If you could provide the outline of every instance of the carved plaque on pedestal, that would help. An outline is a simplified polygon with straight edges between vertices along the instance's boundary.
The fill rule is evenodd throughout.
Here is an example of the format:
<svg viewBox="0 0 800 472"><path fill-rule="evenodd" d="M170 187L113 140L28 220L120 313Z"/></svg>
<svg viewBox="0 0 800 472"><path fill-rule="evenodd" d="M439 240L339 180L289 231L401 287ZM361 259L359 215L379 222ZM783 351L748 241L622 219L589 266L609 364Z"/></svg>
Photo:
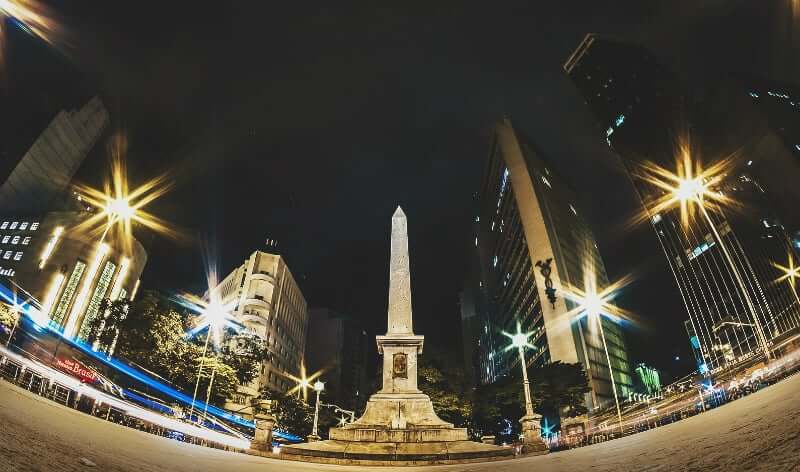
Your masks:
<svg viewBox="0 0 800 472"><path fill-rule="evenodd" d="M407 357L406 353L395 353L393 356L393 373L392 378L408 378Z"/></svg>

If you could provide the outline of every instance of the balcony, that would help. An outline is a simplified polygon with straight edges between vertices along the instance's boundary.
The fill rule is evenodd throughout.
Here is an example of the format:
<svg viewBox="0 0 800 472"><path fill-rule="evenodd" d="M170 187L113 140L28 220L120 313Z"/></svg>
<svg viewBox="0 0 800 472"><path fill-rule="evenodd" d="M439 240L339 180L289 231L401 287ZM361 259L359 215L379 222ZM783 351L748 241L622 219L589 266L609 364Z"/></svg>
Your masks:
<svg viewBox="0 0 800 472"><path fill-rule="evenodd" d="M247 306L251 306L261 308L268 311L271 310L271 304L267 301L266 301L264 297L260 295L252 295L251 297L244 300L243 306L245 307L245 312Z"/></svg>
<svg viewBox="0 0 800 472"><path fill-rule="evenodd" d="M275 282L275 278L273 274L267 271L253 271L251 274L251 278L257 280L262 280L274 284Z"/></svg>

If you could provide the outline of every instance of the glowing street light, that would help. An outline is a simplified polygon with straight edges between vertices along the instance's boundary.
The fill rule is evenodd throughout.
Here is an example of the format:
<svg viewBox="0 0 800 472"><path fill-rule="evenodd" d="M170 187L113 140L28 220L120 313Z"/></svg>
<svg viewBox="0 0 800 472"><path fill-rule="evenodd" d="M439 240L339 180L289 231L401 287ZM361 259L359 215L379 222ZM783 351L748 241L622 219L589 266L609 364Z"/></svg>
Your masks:
<svg viewBox="0 0 800 472"><path fill-rule="evenodd" d="M191 294L183 294L180 298L179 303L200 315L197 326L188 333L187 337L191 338L202 330L208 329L200 362L189 414L190 420L193 414L202 373L209 344L212 339L215 347L221 347L224 331L228 327L239 328L231 313L235 309L236 299L226 305L222 303L217 293L211 290L208 301ZM212 290L217 285L215 276L212 272L209 276L209 286ZM207 398L210 398L210 391L215 371L212 371L212 376L208 387Z"/></svg>
<svg viewBox="0 0 800 472"><path fill-rule="evenodd" d="M534 452L545 453L550 451L541 437L540 424L541 416L534 413L527 368L527 364L524 352L526 348L535 349L537 348L529 342L529 338L536 332L522 332L520 324L518 322L516 333L512 333L502 332L502 334L511 340L511 344L504 349L504 352L515 348L518 353L523 376L523 386L525 401L525 415L519 420L522 428L523 443L522 448L523 453Z"/></svg>
<svg viewBox="0 0 800 472"><path fill-rule="evenodd" d="M624 278L601 291L597 287L597 277L591 260L587 258L584 264L584 289L567 285L563 295L578 306L566 314L567 318L576 315L581 316L585 315L591 323L596 323L599 328L599 332L607 362L612 390L614 397L620 434L624 433L622 422L621 410L614 375L613 367L608 349L602 321L602 316L615 320L625 316L630 319L631 315L621 308L614 305L611 302L621 288L630 283L631 277Z"/></svg>
<svg viewBox="0 0 800 472"><path fill-rule="evenodd" d="M689 220L695 209L699 211L710 227L713 235L719 245L744 298L749 312L754 322L756 333L767 361L772 358L765 335L754 304L740 272L731 255L726 243L718 232L716 225L709 214L707 207L735 206L735 202L729 197L720 192L714 191L713 188L722 181L727 171L733 164L733 156L724 159L704 170L692 161L688 145L684 145L681 151L682 161L678 164L678 173L673 173L653 163L648 162L643 164L641 177L647 182L665 191L664 195L655 201L648 210L650 213L657 214L676 205L680 208L681 219L684 226L688 226Z"/></svg>
<svg viewBox="0 0 800 472"><path fill-rule="evenodd" d="M535 346L529 343L529 339L533 332L522 332L520 324L517 322L517 332L513 334L504 332L502 334L511 340L511 344L504 350L516 349L518 353L523 376L523 384L525 404L525 417L534 417L534 413L527 370L527 366L524 352L526 348L535 349Z"/></svg>
<svg viewBox="0 0 800 472"><path fill-rule="evenodd" d="M788 256L788 266L783 266L776 263L772 264L784 273L776 280L779 282L786 280L790 287L799 305L800 303L800 298L796 286L798 280L800 280L800 266L794 266L794 259L791 253Z"/></svg>
<svg viewBox="0 0 800 472"><path fill-rule="evenodd" d="M312 431L311 435L307 438L309 442L312 441L316 441L320 440L318 433L318 424L320 401L320 397L321 393L324 389L324 383L318 379L313 385L313 388L316 393L316 397L314 418Z"/></svg>
<svg viewBox="0 0 800 472"><path fill-rule="evenodd" d="M285 372L281 374L295 382L295 386L287 391L287 395L297 392L298 399L302 393L304 403L308 401L308 390L313 388L313 382L321 376L324 371L322 370L316 372L307 377L305 365L301 363L300 370L300 376L297 377Z"/></svg>
<svg viewBox="0 0 800 472"><path fill-rule="evenodd" d="M113 228L119 228L118 235L122 242L125 253L130 252L132 243L132 227L135 223L171 237L177 237L178 233L162 220L146 211L144 207L163 195L171 189L173 183L167 179L167 175L163 174L134 189L129 189L126 170L122 157L126 148L125 138L118 134L112 142L112 157L110 179L105 183L103 191L80 184L75 186L76 192L85 203L100 210L85 221L78 225L77 229L87 229L92 230L97 227L104 221L100 238L101 243Z"/></svg>

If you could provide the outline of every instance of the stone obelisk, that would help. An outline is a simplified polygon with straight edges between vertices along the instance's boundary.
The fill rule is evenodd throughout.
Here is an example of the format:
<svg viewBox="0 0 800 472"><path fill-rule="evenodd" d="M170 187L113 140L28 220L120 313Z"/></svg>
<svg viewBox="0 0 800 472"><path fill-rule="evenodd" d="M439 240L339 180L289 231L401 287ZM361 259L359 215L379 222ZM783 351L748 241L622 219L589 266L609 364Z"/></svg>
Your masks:
<svg viewBox="0 0 800 472"><path fill-rule="evenodd" d="M466 428L457 428L436 416L431 399L417 388L417 358L422 353L424 337L413 332L409 254L408 247L407 219L399 206L392 217L390 264L390 282L388 302L388 323L386 335L376 336L378 350L383 359L382 389L370 397L363 415L357 421L329 431L330 440L283 446L282 450L285 458L315 462L350 464L363 460L367 464L435 464L500 459L513 456L514 450L468 441Z"/></svg>
<svg viewBox="0 0 800 472"><path fill-rule="evenodd" d="M331 438L352 439L351 432L364 427L385 432L396 437L398 441L422 441L423 436L429 440L450 441L467 439L466 429L457 428L437 417L429 397L419 390L417 384L417 359L423 350L424 337L413 333L410 270L408 245L407 218L399 206L392 217L387 334L376 337L378 350L383 359L382 389L370 398L363 416L352 424L332 432Z"/></svg>

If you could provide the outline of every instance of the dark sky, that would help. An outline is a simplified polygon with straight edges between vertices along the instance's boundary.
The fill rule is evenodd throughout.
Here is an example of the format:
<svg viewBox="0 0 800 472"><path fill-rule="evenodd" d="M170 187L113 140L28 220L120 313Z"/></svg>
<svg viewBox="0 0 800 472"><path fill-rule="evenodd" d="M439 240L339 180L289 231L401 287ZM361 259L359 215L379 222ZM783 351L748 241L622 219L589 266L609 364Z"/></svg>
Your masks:
<svg viewBox="0 0 800 472"><path fill-rule="evenodd" d="M797 81L797 42L791 43L790 0L620 0L612 2L395 2L362 2L368 6L295 6L290 2L218 2L219 8L202 8L206 2L69 2L53 2L68 33L64 50L58 53L18 31L10 33L8 71L0 116L0 158L23 151L59 109L78 105L97 92L111 111L114 128L126 130L131 144L128 160L134 182L168 170L176 176L176 189L149 209L193 235L212 241L221 273L226 273L269 238L277 239L311 306L323 306L354 313L375 329L385 329L389 224L393 208L401 203L409 218L416 329L432 342L455 348L459 339L457 298L466 268L472 195L478 188L492 123L507 114L544 151L546 159L580 191L612 279L635 270L641 276L626 292L621 303L641 316L645 324L631 335L635 358L678 371L689 370L689 363L670 363L676 353L688 359L688 344L681 324L686 315L652 232L647 226L629 234L619 229L636 208L633 194L561 66L587 32L605 33L647 45L691 84L733 72ZM199 246L143 236L151 256L142 281L147 288L204 290L204 270ZM107 163L101 148L88 159L79 178L96 186Z"/></svg>

